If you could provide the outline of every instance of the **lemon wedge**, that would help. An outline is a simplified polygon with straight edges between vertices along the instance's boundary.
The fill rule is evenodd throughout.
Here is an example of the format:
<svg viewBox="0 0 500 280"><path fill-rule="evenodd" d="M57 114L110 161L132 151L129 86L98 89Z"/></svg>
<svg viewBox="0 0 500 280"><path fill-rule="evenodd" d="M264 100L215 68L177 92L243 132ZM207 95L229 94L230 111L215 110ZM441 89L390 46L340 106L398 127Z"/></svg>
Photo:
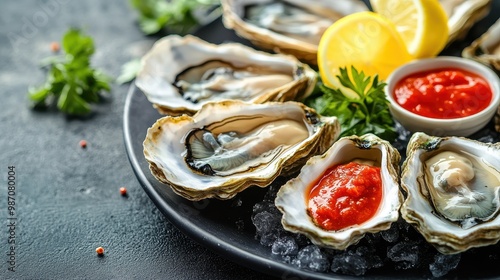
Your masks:
<svg viewBox="0 0 500 280"><path fill-rule="evenodd" d="M362 71L367 75L371 76L378 74L381 79L385 80L394 69L412 60L412 56L408 52L406 46L396 28L389 20L382 16L372 12L359 12L344 17L332 24L323 34L318 47L318 66L321 78L326 85L335 88L342 88L339 81L336 77L339 73L339 67L347 67L349 71L352 65L360 72Z"/></svg>
<svg viewBox="0 0 500 280"><path fill-rule="evenodd" d="M387 18L394 23L398 31L401 35L411 55L416 58L423 58L436 56L446 45L448 37L448 16L438 0L370 0L373 10L377 13Z"/></svg>

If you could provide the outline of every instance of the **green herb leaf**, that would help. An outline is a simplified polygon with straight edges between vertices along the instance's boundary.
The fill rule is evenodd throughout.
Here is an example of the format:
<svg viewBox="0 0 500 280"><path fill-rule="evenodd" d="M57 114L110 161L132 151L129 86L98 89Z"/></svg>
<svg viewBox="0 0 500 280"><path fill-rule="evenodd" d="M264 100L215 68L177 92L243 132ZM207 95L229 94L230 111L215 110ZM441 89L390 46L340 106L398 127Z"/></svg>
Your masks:
<svg viewBox="0 0 500 280"><path fill-rule="evenodd" d="M365 76L364 72L359 72L352 66L350 76L346 68L340 68L340 73L337 77L342 86L351 90L357 94L357 98L344 93L342 88L333 89L319 83L319 91L322 95L316 93L306 100L306 105L316 109L320 114L325 115L335 116L340 120L342 131L340 136L357 135L362 135L368 133L372 133L388 141L394 141L397 135L394 125L394 121L389 111L388 100L386 99L384 91L385 83L379 81L377 76L371 77Z"/></svg>
<svg viewBox="0 0 500 280"><path fill-rule="evenodd" d="M100 91L110 91L110 78L103 73L90 67L90 62L91 56L94 52L94 44L92 38L83 34L77 29L70 29L65 33L62 43L65 55L58 57L51 57L42 61L44 66L49 68L47 79L44 85L38 88L33 88L29 90L29 97L33 102L35 107L45 107L56 101L58 109L67 114L72 115L81 115L89 113L91 110L90 103L94 103L100 101Z"/></svg>
<svg viewBox="0 0 500 280"><path fill-rule="evenodd" d="M81 62L89 62L90 57L94 52L94 46L92 38L88 36L83 35L78 29L71 28L70 30L66 32L63 38L62 44L63 48L67 55L71 55L75 59L81 60Z"/></svg>
<svg viewBox="0 0 500 280"><path fill-rule="evenodd" d="M122 67L120 76L117 78L116 82L119 84L123 84L132 81L136 76L140 69L141 65L141 60L139 59L134 59L124 64Z"/></svg>
<svg viewBox="0 0 500 280"><path fill-rule="evenodd" d="M149 35L154 34L165 28L169 31L182 34L186 34L198 25L202 24L197 16L199 14L203 17L210 18L214 18L220 14L220 9L213 9L220 4L220 0L172 0L168 1L164 0L130 0L131 5L140 13L139 22L139 26L144 33Z"/></svg>

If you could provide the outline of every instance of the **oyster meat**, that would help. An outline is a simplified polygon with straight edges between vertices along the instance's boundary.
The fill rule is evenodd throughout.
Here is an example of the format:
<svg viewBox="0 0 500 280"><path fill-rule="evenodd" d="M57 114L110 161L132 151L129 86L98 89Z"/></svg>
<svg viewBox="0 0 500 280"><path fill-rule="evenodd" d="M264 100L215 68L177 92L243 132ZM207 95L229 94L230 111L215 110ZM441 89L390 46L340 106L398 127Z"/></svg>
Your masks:
<svg viewBox="0 0 500 280"><path fill-rule="evenodd" d="M391 224L398 219L398 213L403 197L399 189L399 164L400 156L397 150L386 141L372 134L367 134L360 137L356 136L342 137L324 154L312 157L305 165L298 176L288 181L278 192L275 203L278 209L283 213L282 224L285 229L292 232L304 234L316 245L342 250L353 244L357 243L366 233L382 231L390 228ZM322 178L327 170L336 165L352 162L354 161L379 167L382 186L382 194L381 201L374 215L364 222L336 230L328 230L314 222L312 217L308 211L308 197L312 187Z"/></svg>
<svg viewBox="0 0 500 280"><path fill-rule="evenodd" d="M500 20L497 20L488 30L487 32L477 39L473 41L471 45L465 48L462 53L462 57L470 58L492 67L498 71L500 71Z"/></svg>
<svg viewBox="0 0 500 280"><path fill-rule="evenodd" d="M500 143L488 144L460 137L433 137L420 132L414 134L410 140L407 149L408 156L403 165L401 184L408 195L401 209L402 217L411 224L433 245L443 254L452 254L462 252L474 247L486 246L497 243L500 239Z"/></svg>
<svg viewBox="0 0 500 280"><path fill-rule="evenodd" d="M141 69L137 76L135 83L143 92L160 113L172 115L188 114L192 115L206 102L225 100L240 100L252 103L263 103L269 101L279 101L300 100L308 96L314 87L316 79L316 73L308 66L291 56L264 53L236 43L229 43L217 45L212 44L190 35L183 37L175 35L170 35L158 41L153 47L150 52L143 57Z"/></svg>
<svg viewBox="0 0 500 280"><path fill-rule="evenodd" d="M449 32L448 43L458 40L463 39L472 26L478 21L485 17L490 12L491 0L439 0L445 11L448 17L448 24Z"/></svg>
<svg viewBox="0 0 500 280"><path fill-rule="evenodd" d="M312 64L317 64L317 50L320 38L326 29L334 22L344 16L352 13L369 10L367 6L360 0L338 0L334 1L320 0L311 1L289 0L280 1L270 0L222 0L223 14L223 22L227 28L235 30L237 34L251 41L255 45L270 50L283 53L291 54L303 61Z"/></svg>
<svg viewBox="0 0 500 280"><path fill-rule="evenodd" d="M175 192L189 200L199 200L213 197L221 199L229 199L250 186L266 187L283 172L296 172L309 157L324 152L338 138L340 127L336 117L322 117L313 110L298 102L270 102L263 104L254 104L237 101L222 101L205 104L194 116L167 116L160 119L148 130L143 146L146 159L149 163L152 174L160 181L170 185Z"/></svg>

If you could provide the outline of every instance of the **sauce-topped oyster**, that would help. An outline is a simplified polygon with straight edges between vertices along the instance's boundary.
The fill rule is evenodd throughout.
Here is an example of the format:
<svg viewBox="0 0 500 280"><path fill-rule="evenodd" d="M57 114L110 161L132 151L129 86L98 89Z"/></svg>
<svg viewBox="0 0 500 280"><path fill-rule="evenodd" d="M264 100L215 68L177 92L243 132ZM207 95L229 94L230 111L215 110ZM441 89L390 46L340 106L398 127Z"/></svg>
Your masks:
<svg viewBox="0 0 500 280"><path fill-rule="evenodd" d="M464 138L454 137L439 138L420 133L415 133L410 140L407 149L408 156L403 165L401 184L407 193L407 197L401 208L401 212L404 219L411 224L433 245L442 253L448 254L459 253L473 247L485 246L497 243L500 239L500 143L492 144L487 144Z"/></svg>
<svg viewBox="0 0 500 280"><path fill-rule="evenodd" d="M282 53L291 54L303 61L312 64L317 64L317 50L320 38L326 29L337 20L346 15L369 9L361 0L337 0L333 1L323 0L308 1L292 0L277 1L273 0L222 0L223 14L223 22L227 28L235 30L237 34L249 40L256 46Z"/></svg>
<svg viewBox="0 0 500 280"><path fill-rule="evenodd" d="M342 250L353 244L357 243L366 233L372 233L388 229L399 217L399 208L403 198L399 190L398 176L400 155L396 149L387 142L372 134L367 134L360 137L354 136L340 138L326 153L311 158L305 165L297 177L288 181L279 191L275 200L275 204L282 213L282 226L289 231L304 234L314 243L321 246Z"/></svg>
<svg viewBox="0 0 500 280"><path fill-rule="evenodd" d="M301 103L291 101L282 103L270 102L263 104L252 104L239 101L222 101L205 104L194 116L167 116L160 119L149 129L143 145L145 158L150 164L151 172L159 181L170 185L175 192L189 200L199 200L213 197L221 199L229 199L250 186L266 187L283 172L296 172L310 156L325 152L339 136L340 127L336 117L323 117Z"/></svg>
<svg viewBox="0 0 500 280"><path fill-rule="evenodd" d="M204 104L208 102L227 100L239 100L252 103L263 103L269 101L280 101L300 100L308 96L313 90L316 80L316 73L307 65L299 62L296 58L289 56L265 53L237 43L229 43L217 45L211 44L193 36L180 37L174 34L157 41L150 52L143 57L141 69L137 76L135 83L143 92L160 113L172 115L188 114L192 115Z"/></svg>

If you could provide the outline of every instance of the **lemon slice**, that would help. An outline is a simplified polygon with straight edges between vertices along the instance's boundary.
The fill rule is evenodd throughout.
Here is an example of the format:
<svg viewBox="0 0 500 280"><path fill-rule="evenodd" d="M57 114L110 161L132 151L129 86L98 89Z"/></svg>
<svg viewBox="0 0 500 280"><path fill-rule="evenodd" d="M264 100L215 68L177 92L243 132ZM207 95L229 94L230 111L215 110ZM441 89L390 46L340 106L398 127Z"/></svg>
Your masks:
<svg viewBox="0 0 500 280"><path fill-rule="evenodd" d="M340 83L336 77L339 73L339 67L347 67L350 73L350 67L353 66L359 71L363 71L366 75L372 76L378 74L380 78L385 80L394 69L412 60L412 56L408 52L404 42L394 26L389 20L382 16L372 12L359 12L344 17L332 24L323 34L318 47L318 66L321 77L324 83L328 86L338 88Z"/></svg>
<svg viewBox="0 0 500 280"><path fill-rule="evenodd" d="M445 11L438 0L370 0L372 6L374 11L386 17L395 24L398 31L401 35L407 46L409 53L416 58L423 58L436 56L446 45L448 37L448 19Z"/></svg>

